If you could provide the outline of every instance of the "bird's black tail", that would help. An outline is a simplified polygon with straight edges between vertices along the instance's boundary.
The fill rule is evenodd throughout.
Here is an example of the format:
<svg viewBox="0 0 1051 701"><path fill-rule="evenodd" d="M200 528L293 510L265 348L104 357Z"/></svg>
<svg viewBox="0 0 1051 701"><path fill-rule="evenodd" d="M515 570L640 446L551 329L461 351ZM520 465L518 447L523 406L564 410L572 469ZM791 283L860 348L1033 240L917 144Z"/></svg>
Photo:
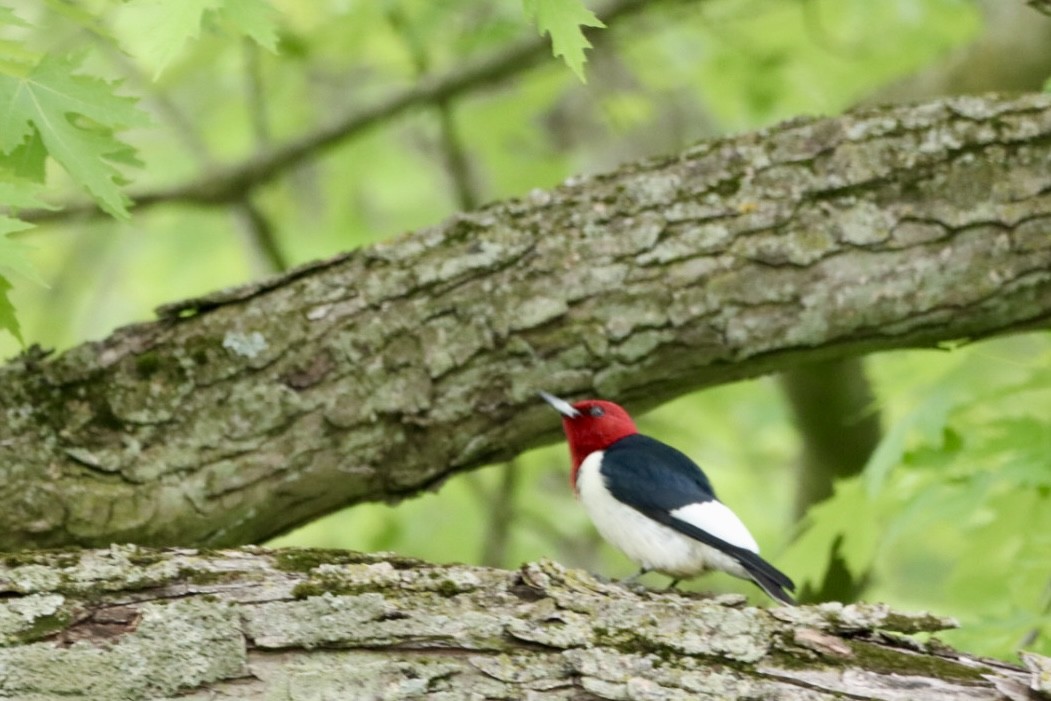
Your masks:
<svg viewBox="0 0 1051 701"><path fill-rule="evenodd" d="M766 593L773 598L788 605L796 605L795 601L789 593L784 590L795 591L795 584L789 577L754 553L743 549L736 553L738 561L746 571L753 581Z"/></svg>
<svg viewBox="0 0 1051 701"><path fill-rule="evenodd" d="M788 605L795 605L795 601L786 590L795 591L795 585L789 577L752 551L729 543L700 528L693 524L671 516L668 512L655 509L641 510L646 515L733 558L744 568L750 578L771 597Z"/></svg>

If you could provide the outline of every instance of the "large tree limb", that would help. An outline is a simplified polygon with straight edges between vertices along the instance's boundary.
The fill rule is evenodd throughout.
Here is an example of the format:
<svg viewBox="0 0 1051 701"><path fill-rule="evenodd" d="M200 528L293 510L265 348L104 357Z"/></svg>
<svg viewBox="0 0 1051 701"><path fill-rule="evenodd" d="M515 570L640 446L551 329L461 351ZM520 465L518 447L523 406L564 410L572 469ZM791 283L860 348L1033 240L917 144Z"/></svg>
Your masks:
<svg viewBox="0 0 1051 701"><path fill-rule="evenodd" d="M260 540L350 502L399 498L436 485L451 474L501 460L558 435L558 423L533 393L540 388L571 394L599 394L644 409L698 387L784 369L797 363L1045 327L1051 312L1051 95L1018 98L961 98L908 107L862 111L833 119L797 120L763 132L704 143L676 157L651 161L453 218L440 226L298 269L285 277L168 306L158 322L129 327L51 359L25 356L0 370L0 454L5 474L0 493L0 548L133 541L227 544Z"/></svg>
<svg viewBox="0 0 1051 701"><path fill-rule="evenodd" d="M1030 670L962 654L936 643L925 646L896 634L942 630L953 622L927 614L905 614L874 605L758 609L744 607L742 596L715 598L627 589L548 562L527 564L515 572L349 552L244 550L208 553L115 547L108 550L14 555L0 570L0 697L32 701L59 698L122 701L152 699L293 699L316 698L395 699L682 699L767 698L814 701L837 698L923 701L955 699L1026 699L1047 691L1051 660L1027 655Z"/></svg>

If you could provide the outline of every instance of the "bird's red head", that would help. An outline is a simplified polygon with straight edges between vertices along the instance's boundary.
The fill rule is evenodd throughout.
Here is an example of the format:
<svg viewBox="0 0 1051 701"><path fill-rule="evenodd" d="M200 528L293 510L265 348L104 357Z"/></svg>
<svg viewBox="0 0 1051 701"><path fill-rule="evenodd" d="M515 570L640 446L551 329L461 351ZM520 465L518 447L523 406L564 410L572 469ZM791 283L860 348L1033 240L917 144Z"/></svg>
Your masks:
<svg viewBox="0 0 1051 701"><path fill-rule="evenodd" d="M585 458L594 451L605 449L617 440L638 433L635 423L623 408L612 402L601 400L585 400L571 404L564 400L541 391L539 395L562 415L563 427L568 441L573 465L572 472L572 482L575 486L577 471Z"/></svg>

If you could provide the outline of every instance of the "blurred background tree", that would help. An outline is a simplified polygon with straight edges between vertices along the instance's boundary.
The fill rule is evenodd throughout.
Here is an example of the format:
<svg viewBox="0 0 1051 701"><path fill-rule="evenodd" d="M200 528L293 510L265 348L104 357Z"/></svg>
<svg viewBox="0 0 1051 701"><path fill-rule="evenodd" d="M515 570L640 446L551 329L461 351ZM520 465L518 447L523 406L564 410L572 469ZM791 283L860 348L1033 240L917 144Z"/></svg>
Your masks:
<svg viewBox="0 0 1051 701"><path fill-rule="evenodd" d="M860 102L914 99L985 90L1039 90L1051 74L1051 22L1017 0L698 0L660 3L624 0L596 10L608 27L587 34L594 47L581 67L579 42L552 29L566 62L554 61L531 19L544 29L551 2L507 0L314 0L186 0L3 0L0 4L0 196L9 216L0 217L0 324L28 342L61 349L148 316L156 305L238 283L435 222L454 212L645 156L680 150L698 139L767 125L800 114L834 114ZM888 354L713 389L671 402L641 418L642 429L682 448L706 468L725 500L749 523L768 557L802 583L809 599L858 597L955 615L966 625L950 641L974 652L1010 657L1020 646L1051 654L1051 337L1042 332L974 345ZM613 576L631 573L631 564L599 541L567 485L567 450L558 444L450 481L439 492L397 506L361 505L286 534L275 543L395 551L420 557L508 566L543 556ZM747 585L716 575L692 584L697 589L751 592ZM0 352L13 356L22 346L12 333L0 334ZM575 0L563 0L577 22L596 24ZM132 208L120 195L124 176L131 180ZM71 127L48 116L79 111ZM100 106L78 111L54 96ZM115 92L96 79L124 81Z"/></svg>

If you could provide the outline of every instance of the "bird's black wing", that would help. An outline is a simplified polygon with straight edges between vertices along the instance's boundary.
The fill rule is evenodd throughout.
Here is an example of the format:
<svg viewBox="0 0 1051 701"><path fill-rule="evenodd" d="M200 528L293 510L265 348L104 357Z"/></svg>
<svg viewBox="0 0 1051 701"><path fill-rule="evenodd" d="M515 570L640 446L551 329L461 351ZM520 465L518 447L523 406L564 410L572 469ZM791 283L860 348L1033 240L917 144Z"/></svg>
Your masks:
<svg viewBox="0 0 1051 701"><path fill-rule="evenodd" d="M628 504L631 497L641 504L670 511L693 503L704 502L716 499L715 493L706 475L688 456L666 444L642 434L633 434L615 442L604 452L601 469L606 485L617 499Z"/></svg>
<svg viewBox="0 0 1051 701"><path fill-rule="evenodd" d="M776 599L790 604L795 603L785 589L794 591L795 586L790 578L752 551L729 542L693 524L673 516L671 512L688 505L716 500L716 496L708 478L690 458L674 448L647 436L636 434L615 442L604 452L601 470L606 486L615 498L656 521L734 558L761 588Z"/></svg>

